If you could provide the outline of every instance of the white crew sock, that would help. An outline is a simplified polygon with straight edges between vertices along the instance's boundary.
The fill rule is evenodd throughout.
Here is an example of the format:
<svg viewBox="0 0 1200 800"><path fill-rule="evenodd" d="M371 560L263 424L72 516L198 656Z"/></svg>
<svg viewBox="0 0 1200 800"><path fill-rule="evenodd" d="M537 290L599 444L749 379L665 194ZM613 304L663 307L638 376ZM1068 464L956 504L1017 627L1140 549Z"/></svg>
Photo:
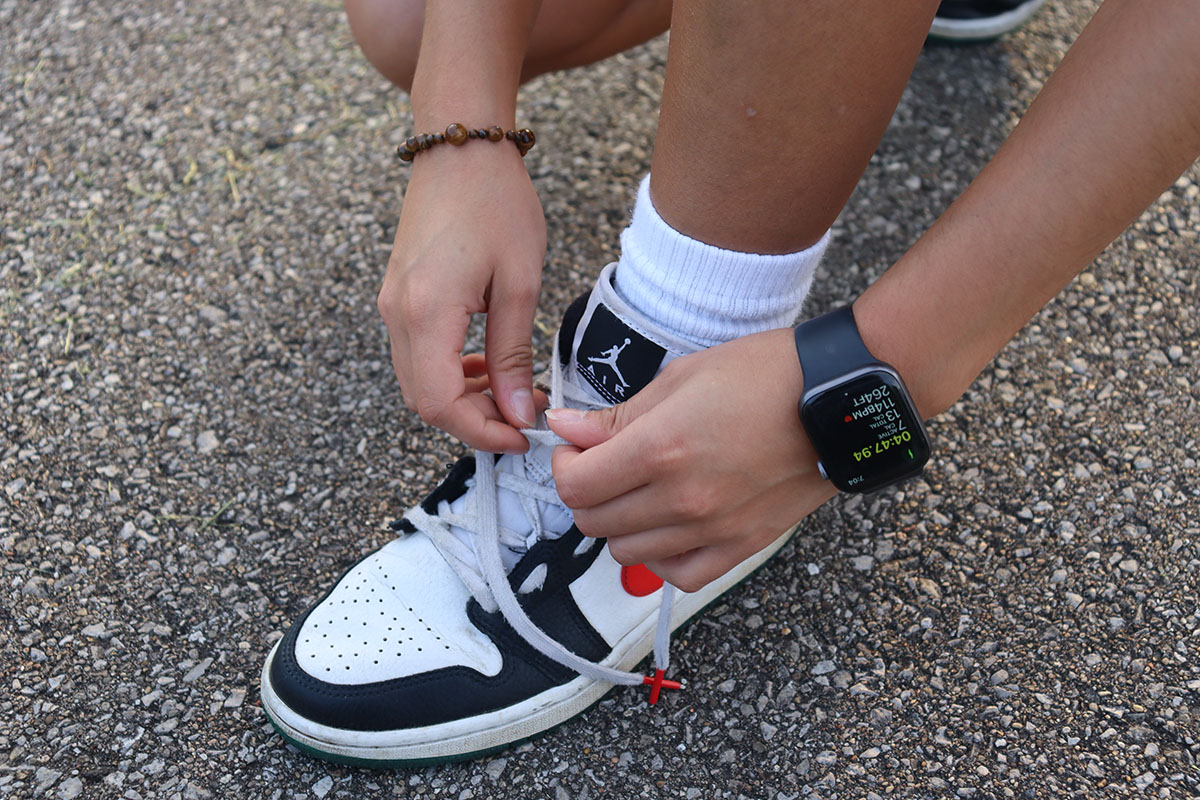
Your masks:
<svg viewBox="0 0 1200 800"><path fill-rule="evenodd" d="M620 298L670 333L705 348L749 334L794 324L811 285L813 276L831 236L828 231L813 246L795 253L779 255L754 254L727 250L687 237L670 227L659 215L650 200L648 175L640 185L631 223L621 235L622 250L613 284Z"/></svg>

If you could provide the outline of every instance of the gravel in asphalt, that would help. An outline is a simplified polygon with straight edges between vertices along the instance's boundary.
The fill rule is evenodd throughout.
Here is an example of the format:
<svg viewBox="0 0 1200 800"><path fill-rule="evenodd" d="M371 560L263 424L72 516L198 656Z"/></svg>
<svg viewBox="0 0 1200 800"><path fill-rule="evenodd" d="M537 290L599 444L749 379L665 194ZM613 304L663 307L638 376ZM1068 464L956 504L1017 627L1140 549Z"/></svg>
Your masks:
<svg viewBox="0 0 1200 800"><path fill-rule="evenodd" d="M676 637L672 660L688 685L649 711L641 691L621 689L552 734L478 762L397 773L332 766L296 752L271 731L258 703L257 674L269 645L349 564L390 537L383 525L424 494L462 448L403 409L374 306L405 180L390 151L410 127L407 102L367 68L333 2L0 2L0 737L0 798L585 798L1188 797L1200 792L1200 520L1198 492L1200 170L1194 166L1008 346L955 406L929 426L938 452L924 479L875 496L836 498L811 517L779 557ZM881 147L839 222L810 310L824 311L860 292L920 234L986 162L1087 19L1090 3L1053 2L1026 29L994 45L926 50ZM637 181L648 166L666 48L664 39L594 67L539 79L524 89L519 119L536 127L540 142L527 161L547 210L550 243L535 345L543 360L559 314L613 256Z"/></svg>

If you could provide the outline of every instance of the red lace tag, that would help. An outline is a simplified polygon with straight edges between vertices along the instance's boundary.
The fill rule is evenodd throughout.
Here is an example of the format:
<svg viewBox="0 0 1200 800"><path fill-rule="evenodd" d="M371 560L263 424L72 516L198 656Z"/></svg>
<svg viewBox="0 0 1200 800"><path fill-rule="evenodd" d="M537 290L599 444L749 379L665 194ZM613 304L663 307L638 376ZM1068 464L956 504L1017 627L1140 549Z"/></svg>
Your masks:
<svg viewBox="0 0 1200 800"><path fill-rule="evenodd" d="M652 687L648 701L651 706L657 703L661 689L681 689L682 685L680 682L664 679L665 671L658 668L653 676L645 676L642 681L643 685L647 685Z"/></svg>

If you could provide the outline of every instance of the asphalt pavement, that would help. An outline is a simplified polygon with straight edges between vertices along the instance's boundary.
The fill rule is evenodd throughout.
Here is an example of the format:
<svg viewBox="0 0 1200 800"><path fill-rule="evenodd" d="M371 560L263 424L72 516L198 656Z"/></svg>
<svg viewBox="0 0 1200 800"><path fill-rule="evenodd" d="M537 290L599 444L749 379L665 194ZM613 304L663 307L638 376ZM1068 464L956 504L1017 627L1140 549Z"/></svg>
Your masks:
<svg viewBox="0 0 1200 800"><path fill-rule="evenodd" d="M1196 464L1200 381L1200 169L1195 166L1011 342L954 407L929 425L938 453L923 479L874 496L837 498L812 515L782 554L675 638L672 663L688 685L650 710L641 691L620 688L580 718L535 741L480 761L397 773L333 766L296 752L271 730L258 703L258 671L271 642L351 563L390 537L384 525L425 494L462 447L413 418L401 404L374 301L394 231L405 173L390 152L411 127L406 99L368 69L334 2L0 1L0 781L2 798L563 798L1192 797L1200 790L1200 472ZM997 44L926 50L881 147L839 222L809 308L823 312L863 291L937 217L992 154L1088 18L1092 5L1055 0L1025 29ZM539 79L524 89L518 118L540 137L527 161L548 215L549 249L535 343L543 360L559 315L614 255L638 180L648 167L666 49L664 39L593 67Z"/></svg>

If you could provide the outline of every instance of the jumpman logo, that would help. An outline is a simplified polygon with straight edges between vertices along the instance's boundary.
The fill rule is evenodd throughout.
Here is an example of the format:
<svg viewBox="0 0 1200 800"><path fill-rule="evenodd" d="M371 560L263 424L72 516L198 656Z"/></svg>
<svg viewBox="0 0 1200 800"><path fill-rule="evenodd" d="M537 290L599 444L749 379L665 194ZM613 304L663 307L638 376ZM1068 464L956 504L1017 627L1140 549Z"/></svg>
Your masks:
<svg viewBox="0 0 1200 800"><path fill-rule="evenodd" d="M591 356L587 358L591 362L608 366L615 374L620 384L618 389L622 390L630 388L629 387L617 365L617 360L624 348L630 344L630 338L625 338L623 344L614 346L602 352L600 357ZM593 375L595 373L594 367L592 368ZM621 391L622 396L625 391Z"/></svg>

